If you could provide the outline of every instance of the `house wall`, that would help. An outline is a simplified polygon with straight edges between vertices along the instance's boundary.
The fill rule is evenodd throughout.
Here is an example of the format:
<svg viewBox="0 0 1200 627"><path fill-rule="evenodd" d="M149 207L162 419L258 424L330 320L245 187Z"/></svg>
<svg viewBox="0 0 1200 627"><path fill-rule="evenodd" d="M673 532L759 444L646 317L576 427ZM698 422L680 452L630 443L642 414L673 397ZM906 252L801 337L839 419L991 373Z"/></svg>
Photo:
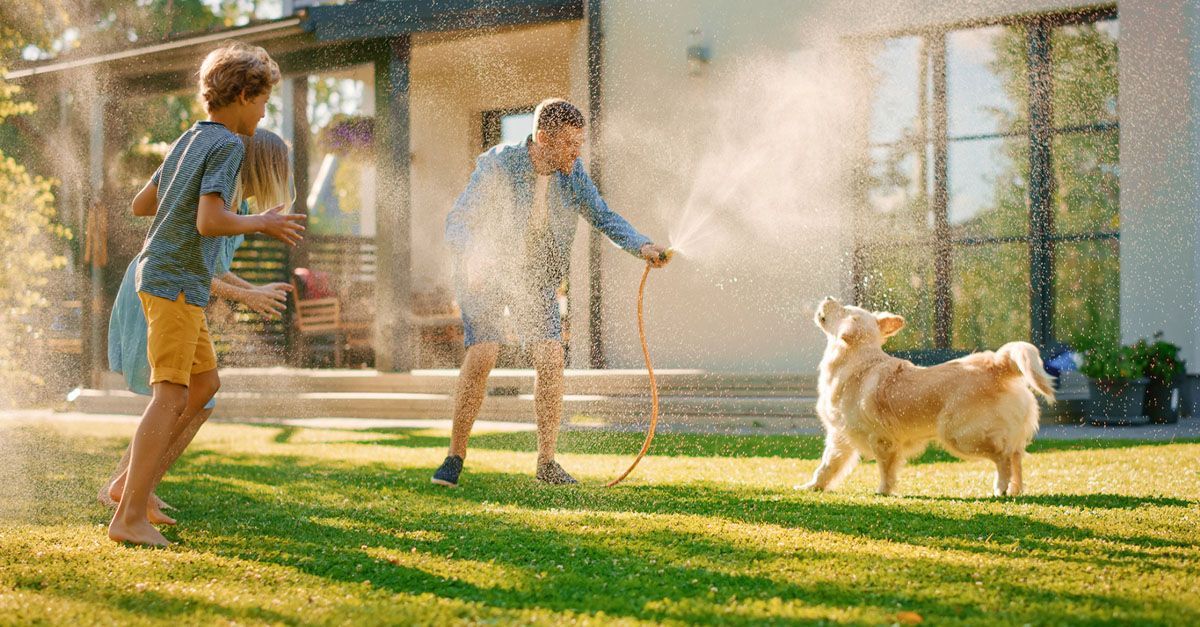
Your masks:
<svg viewBox="0 0 1200 627"><path fill-rule="evenodd" d="M598 146L605 160L604 192L611 205L656 239L669 242L687 225L699 222L697 207L713 210L696 255L684 255L652 277L647 296L647 328L656 365L728 371L813 371L825 341L809 321L813 304L826 294L851 297L847 200L844 186L857 121L853 74L837 51L846 36L1088 6L1096 3L1029 0L1009 3L999 12L994 2L903 0L884 4L866 0L803 2L763 0L735 5L719 0L682 0L670 3L603 0L605 127ZM1194 372L1200 365L1197 280L1200 275L1200 228L1196 208L1200 187L1198 99L1200 60L1196 39L1199 0L1128 0L1120 3L1121 329L1126 341L1163 329L1168 339L1182 345ZM632 367L641 363L633 305L642 264L611 248L603 257L605 342L611 367ZM710 46L712 57L698 76L690 74L685 50L696 42Z"/></svg>
<svg viewBox="0 0 1200 627"><path fill-rule="evenodd" d="M586 103L586 66L581 67L586 44L582 23L566 22L470 36L459 33L423 35L414 38L411 67L411 98L413 285L416 289L427 290L440 287L453 291L451 260L443 239L444 219L472 173L476 158L482 151L481 115L484 111L532 105L547 97L562 97ZM575 266L586 286L586 267ZM587 328L585 317L574 328Z"/></svg>
<svg viewBox="0 0 1200 627"><path fill-rule="evenodd" d="M1200 13L1198 0L1146 0L1119 4L1121 27L1119 70L1121 126L1121 329L1125 342L1163 330L1167 339L1182 346L1191 372L1200 372L1200 332L1197 249L1200 233L1196 215L1200 212L1200 162L1197 157L1200 122L1197 95L1200 88L1200 54L1196 49Z"/></svg>

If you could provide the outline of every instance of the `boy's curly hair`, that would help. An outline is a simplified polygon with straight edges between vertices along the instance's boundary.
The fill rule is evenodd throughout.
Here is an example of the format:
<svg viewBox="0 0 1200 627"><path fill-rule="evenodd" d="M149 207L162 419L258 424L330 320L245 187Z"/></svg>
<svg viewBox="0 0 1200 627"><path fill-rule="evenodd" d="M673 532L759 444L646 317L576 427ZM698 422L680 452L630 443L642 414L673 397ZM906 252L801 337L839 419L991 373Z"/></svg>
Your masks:
<svg viewBox="0 0 1200 627"><path fill-rule="evenodd" d="M254 98L270 91L281 79L279 67L263 48L234 41L224 43L206 56L199 70L199 91L205 110L210 112L236 102L239 96Z"/></svg>

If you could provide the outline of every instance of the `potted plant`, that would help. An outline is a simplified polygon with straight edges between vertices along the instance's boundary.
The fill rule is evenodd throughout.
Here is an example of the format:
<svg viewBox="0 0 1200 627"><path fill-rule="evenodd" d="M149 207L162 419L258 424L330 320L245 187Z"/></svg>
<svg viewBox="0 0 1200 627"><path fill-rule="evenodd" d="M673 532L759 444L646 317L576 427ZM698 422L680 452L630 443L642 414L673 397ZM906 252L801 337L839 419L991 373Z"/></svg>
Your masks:
<svg viewBox="0 0 1200 627"><path fill-rule="evenodd" d="M1145 353L1132 345L1101 344L1088 349L1084 354L1084 362L1079 369L1089 379L1089 421L1096 423L1125 425L1138 422L1142 414L1145 392L1148 381L1145 377Z"/></svg>
<svg viewBox="0 0 1200 627"><path fill-rule="evenodd" d="M1145 372L1148 382L1142 410L1152 423L1164 424L1177 422L1179 417L1180 385L1180 376L1184 369L1182 361L1178 357L1179 347L1164 340L1162 331L1154 334L1152 343L1141 339L1134 347L1140 353L1139 361L1146 364Z"/></svg>

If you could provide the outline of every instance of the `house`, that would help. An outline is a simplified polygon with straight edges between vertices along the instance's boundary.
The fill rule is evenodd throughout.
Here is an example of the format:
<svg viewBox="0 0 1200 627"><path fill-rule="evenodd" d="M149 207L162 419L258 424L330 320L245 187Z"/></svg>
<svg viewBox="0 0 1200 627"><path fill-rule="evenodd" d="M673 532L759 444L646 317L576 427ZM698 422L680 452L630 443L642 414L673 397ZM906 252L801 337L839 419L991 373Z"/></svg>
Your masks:
<svg viewBox="0 0 1200 627"><path fill-rule="evenodd" d="M359 235L373 238L376 249L375 346L379 369L408 371L413 365L412 293L450 286L449 259L440 239L444 217L484 147L497 141L521 139L531 107L546 96L563 96L583 106L590 117L587 161L609 204L654 238L681 246L676 262L652 275L647 296L647 330L657 365L727 372L812 372L825 341L809 321L813 303L828 294L899 312L910 320L896 347L926 360L1024 338L1050 350L1102 338L1132 340L1162 330L1195 369L1200 365L1200 6L1196 0L1128 0L1113 4L1056 0L988 2L701 0L661 3L626 0L378 0L303 7L276 19L78 58L69 56L13 68L7 78L41 90L100 86L75 98L71 115L91 116L98 131L91 150L103 155L103 109L120 90L187 92L197 62L218 40L235 38L267 47L287 75L278 123L297 148L297 187L309 190L325 159L310 148L309 76L328 77L348 86L352 113L375 117L375 159L358 174ZM581 228L567 292L571 367L637 367L641 361L633 310L641 264Z"/></svg>

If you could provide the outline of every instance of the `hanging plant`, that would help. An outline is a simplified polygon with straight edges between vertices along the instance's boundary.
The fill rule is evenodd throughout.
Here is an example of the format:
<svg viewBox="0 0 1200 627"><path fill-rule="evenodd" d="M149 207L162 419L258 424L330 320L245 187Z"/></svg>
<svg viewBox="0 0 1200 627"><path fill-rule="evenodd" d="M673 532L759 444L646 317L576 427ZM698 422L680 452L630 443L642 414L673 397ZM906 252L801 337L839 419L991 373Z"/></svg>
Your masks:
<svg viewBox="0 0 1200 627"><path fill-rule="evenodd" d="M325 151L342 157L372 152L374 146L375 124L375 117L358 115L354 116L342 114L334 117L329 124L320 132L319 143Z"/></svg>

